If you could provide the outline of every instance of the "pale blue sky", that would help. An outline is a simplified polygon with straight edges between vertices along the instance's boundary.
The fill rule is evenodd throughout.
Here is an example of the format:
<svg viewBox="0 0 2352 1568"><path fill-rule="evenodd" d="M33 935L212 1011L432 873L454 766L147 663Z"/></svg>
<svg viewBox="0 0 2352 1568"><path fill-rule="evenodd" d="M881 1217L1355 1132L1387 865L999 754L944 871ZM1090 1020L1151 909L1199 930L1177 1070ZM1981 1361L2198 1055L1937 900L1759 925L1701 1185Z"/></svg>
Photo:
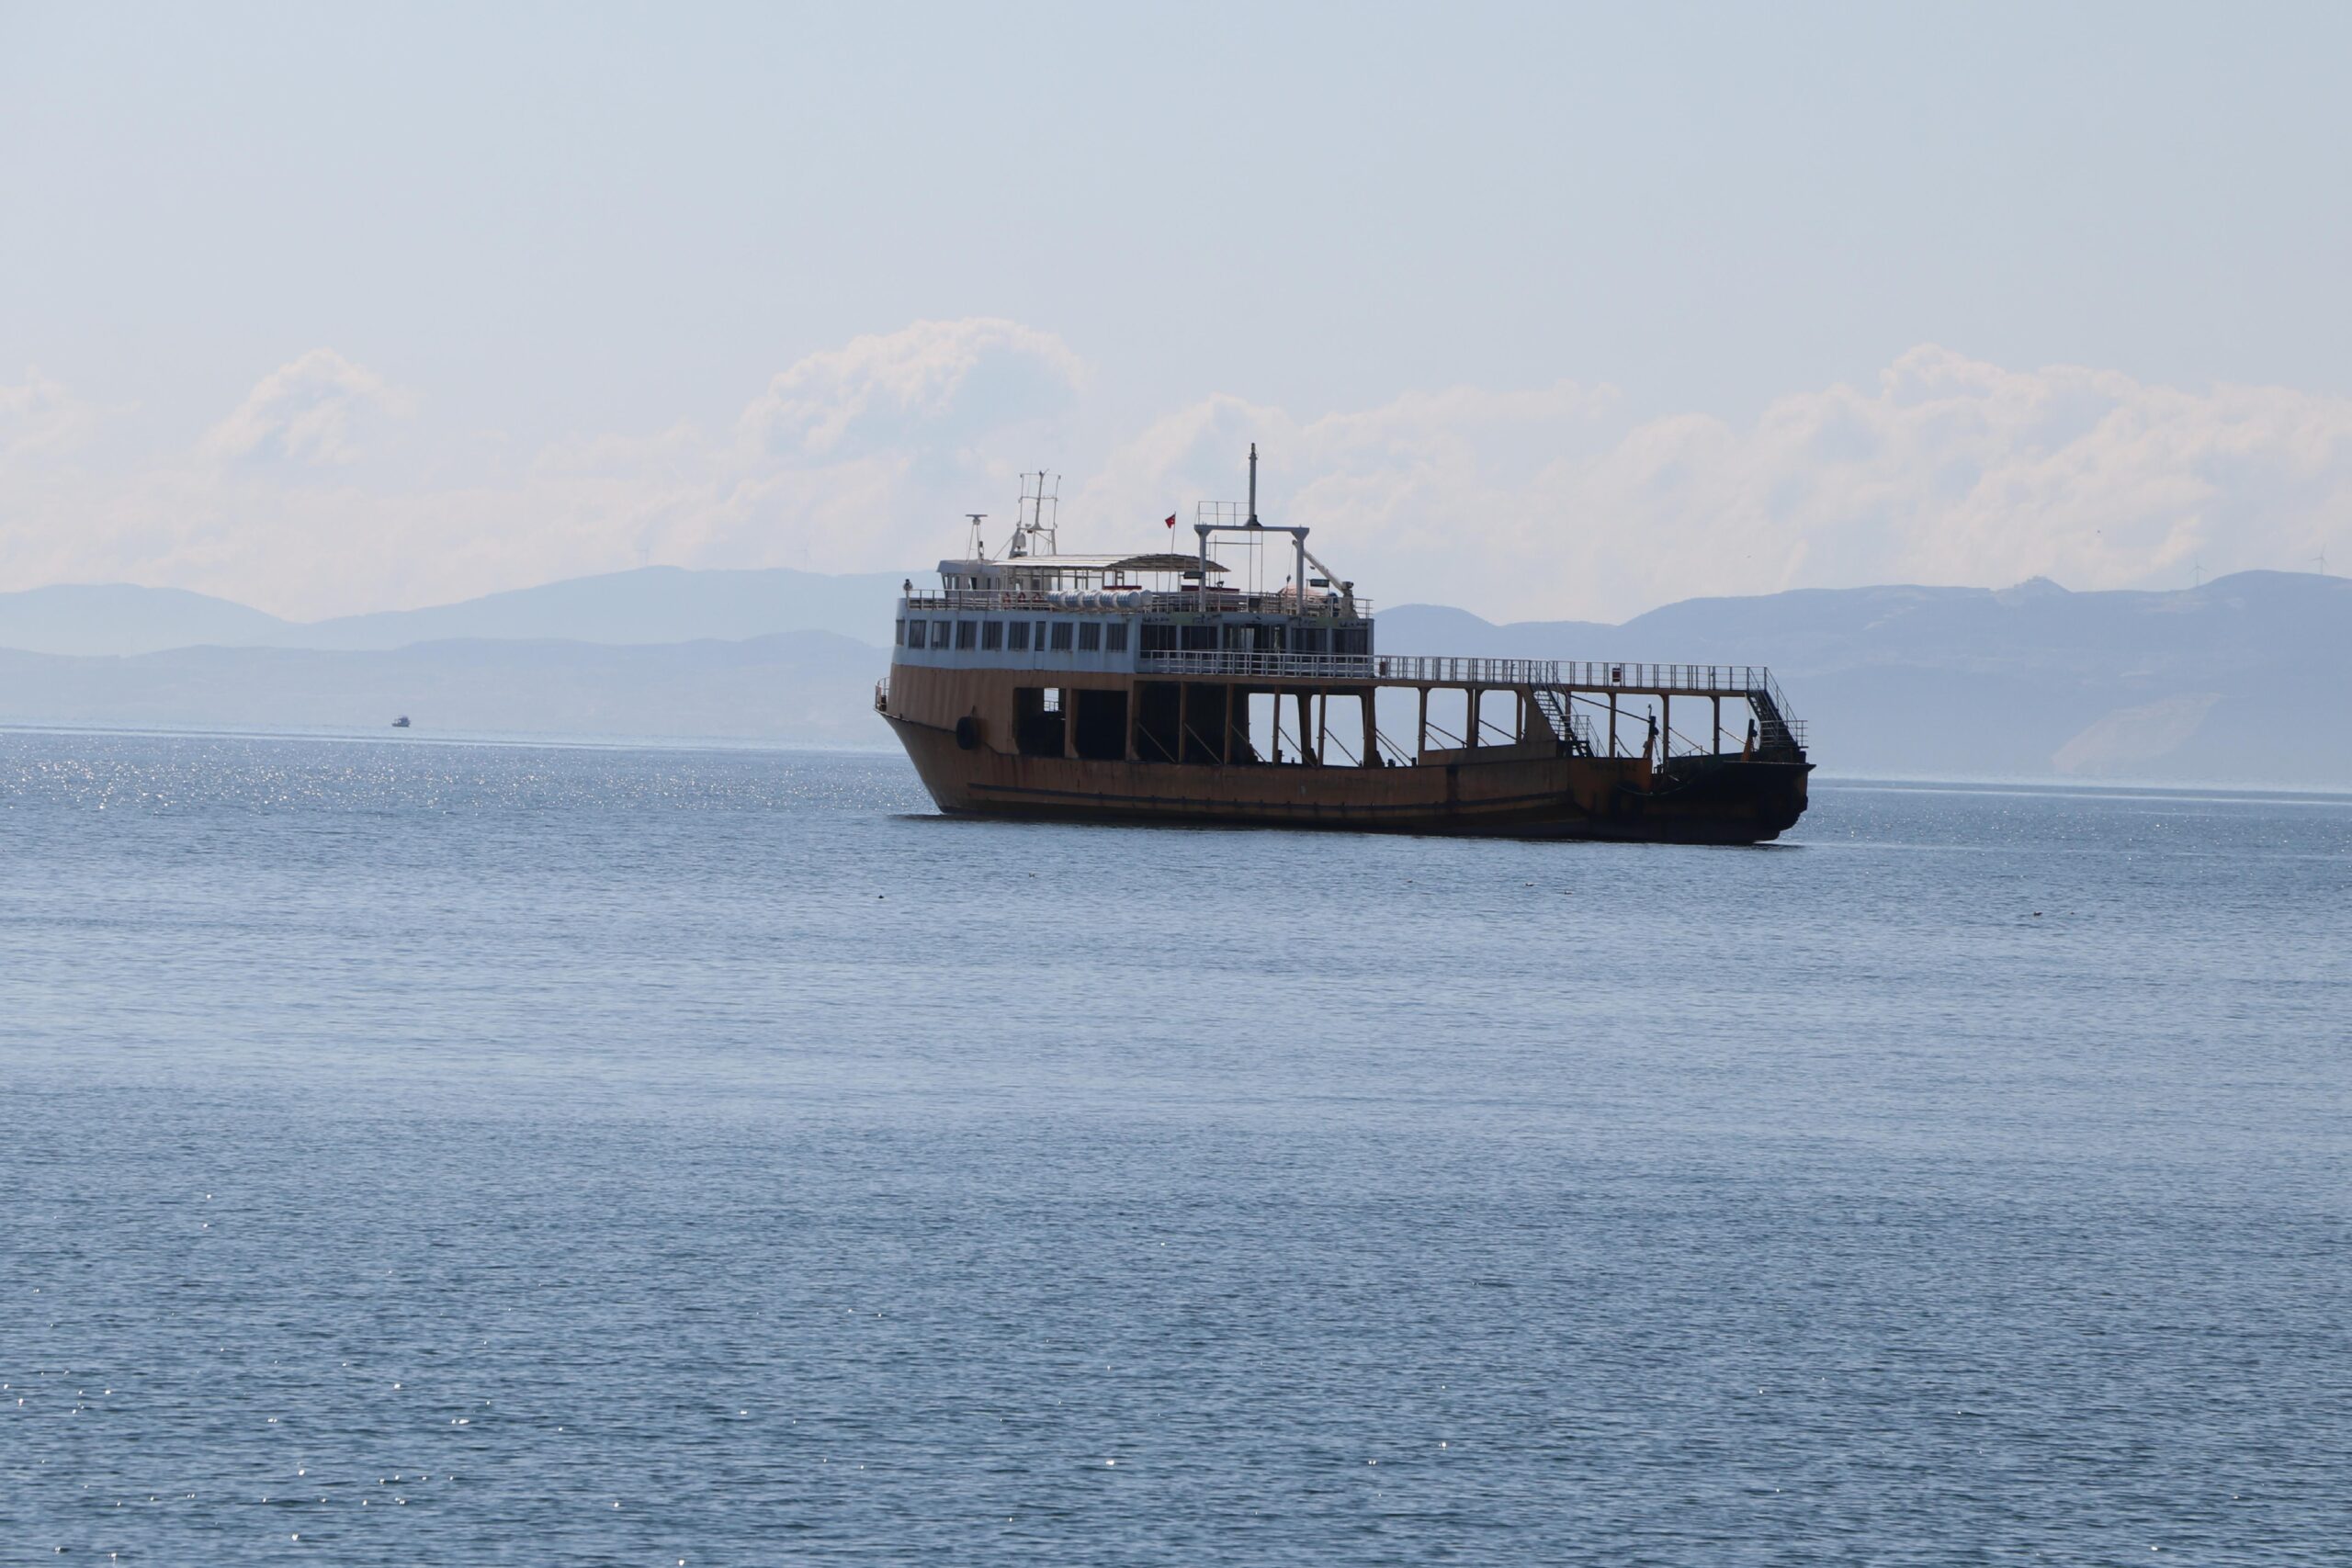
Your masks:
<svg viewBox="0 0 2352 1568"><path fill-rule="evenodd" d="M18 536L0 543L0 588L59 572L165 578L298 608L374 608L322 588L334 558L283 580L231 563L244 547L139 510L176 504L236 525L258 502L196 502L160 476L278 369L324 350L380 383L398 440L347 443L337 483L364 491L373 523L445 555L449 539L393 504L417 489L503 489L536 518L553 503L520 479L553 442L728 429L780 371L910 322L1001 319L1058 341L1079 368L993 450L985 388L947 425L899 431L902 470L939 470L952 441L989 474L1043 458L1099 484L1154 423L1222 397L1307 423L1450 389L1614 388L1610 440L1650 420L1711 415L1745 438L1776 399L1863 388L1922 344L2014 373L2068 365L2199 396L2227 382L2293 389L2333 421L2352 391L2350 7L1309 6L1011 7L8 6L0 12L0 378L83 409L71 468L6 491ZM390 600L612 565L611 544L540 521L537 554L501 548L488 578L388 586ZM915 485L876 503L911 513L877 527L871 564L890 565L957 485ZM2282 557L2339 528L2346 447L2332 435L2308 526L2249 552ZM674 517L639 555L730 565L756 551ZM1826 575L1851 518L1777 557L1772 581ZM86 513L117 519L114 554L61 544ZM1566 504L1498 472L1489 506Z"/></svg>

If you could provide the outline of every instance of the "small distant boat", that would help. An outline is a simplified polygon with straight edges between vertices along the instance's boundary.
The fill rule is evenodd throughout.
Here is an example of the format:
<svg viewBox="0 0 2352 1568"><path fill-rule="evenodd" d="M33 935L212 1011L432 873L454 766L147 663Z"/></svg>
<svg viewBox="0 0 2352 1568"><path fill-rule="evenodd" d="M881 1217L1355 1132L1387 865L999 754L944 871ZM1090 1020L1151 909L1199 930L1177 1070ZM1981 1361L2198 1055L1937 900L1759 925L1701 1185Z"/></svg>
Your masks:
<svg viewBox="0 0 2352 1568"><path fill-rule="evenodd" d="M411 728L411 720L408 716L403 715L395 718L392 722L391 727L397 728Z"/></svg>

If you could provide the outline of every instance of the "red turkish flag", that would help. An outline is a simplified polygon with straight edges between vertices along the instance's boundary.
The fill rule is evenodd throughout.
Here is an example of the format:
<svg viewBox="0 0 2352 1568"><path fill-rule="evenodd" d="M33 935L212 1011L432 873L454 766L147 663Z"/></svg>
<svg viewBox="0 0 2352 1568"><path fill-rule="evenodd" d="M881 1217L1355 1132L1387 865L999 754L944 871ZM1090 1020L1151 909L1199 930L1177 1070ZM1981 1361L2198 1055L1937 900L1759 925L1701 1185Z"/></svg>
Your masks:
<svg viewBox="0 0 2352 1568"><path fill-rule="evenodd" d="M1165 520L1165 525L1172 531L1177 522L1177 514L1170 514Z"/></svg>

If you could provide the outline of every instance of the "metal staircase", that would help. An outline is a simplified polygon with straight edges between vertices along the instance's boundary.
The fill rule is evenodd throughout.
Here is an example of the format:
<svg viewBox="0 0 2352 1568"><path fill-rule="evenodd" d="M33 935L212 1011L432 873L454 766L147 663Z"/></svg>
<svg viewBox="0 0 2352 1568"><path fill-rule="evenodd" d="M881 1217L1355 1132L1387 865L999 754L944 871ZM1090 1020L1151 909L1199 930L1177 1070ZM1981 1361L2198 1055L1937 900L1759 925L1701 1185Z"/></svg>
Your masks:
<svg viewBox="0 0 2352 1568"><path fill-rule="evenodd" d="M1758 753L1767 756L1793 753L1802 758L1805 743L1805 723L1787 716L1784 701L1768 672L1763 682L1745 694L1758 719Z"/></svg>
<svg viewBox="0 0 2352 1568"><path fill-rule="evenodd" d="M1531 694L1533 705L1556 738L1566 744L1570 755L1589 757L1594 754L1593 736L1589 717L1573 713L1567 694L1557 689L1538 686L1532 689Z"/></svg>
<svg viewBox="0 0 2352 1568"><path fill-rule="evenodd" d="M1736 672L1739 678L1701 688L1701 694L1741 697L1747 701L1756 717L1756 753L1759 758L1803 760L1806 740L1804 722L1789 716L1786 701L1768 671L1746 668ZM1563 742L1571 755L1589 757L1599 755L1591 716L1576 712L1571 691L1563 687L1535 685L1529 688L1529 698L1555 737Z"/></svg>

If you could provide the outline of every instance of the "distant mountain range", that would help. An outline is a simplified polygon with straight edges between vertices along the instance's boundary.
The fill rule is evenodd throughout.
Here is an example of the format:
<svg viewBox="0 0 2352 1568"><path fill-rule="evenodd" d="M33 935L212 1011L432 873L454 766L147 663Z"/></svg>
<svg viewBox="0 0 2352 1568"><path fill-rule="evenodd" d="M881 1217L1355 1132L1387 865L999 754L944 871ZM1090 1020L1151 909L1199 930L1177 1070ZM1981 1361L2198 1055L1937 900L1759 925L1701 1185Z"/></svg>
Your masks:
<svg viewBox="0 0 2352 1568"><path fill-rule="evenodd" d="M2005 590L1885 587L1683 601L1616 626L1580 622L1493 624L1460 609L1406 604L1380 615L1378 643L1385 652L1770 664L1812 728L1815 759L1832 773L1952 777L2076 777L2352 788L2352 579L2254 571L2177 592L2071 592L2042 580ZM903 572L835 577L793 570L704 571L651 567L429 608L299 624L193 592L122 586L59 587L1 595L0 708L0 723L374 728L409 712L420 730L684 737L847 744L887 743L870 711L870 682L887 668L886 630Z"/></svg>
<svg viewBox="0 0 2352 1568"><path fill-rule="evenodd" d="M788 632L819 631L868 640L887 623L905 574L827 575L786 569L712 570L649 567L488 595L446 605L341 617L309 623L288 621L226 600L179 590L121 585L63 585L0 594L0 649L71 655L134 655L197 646L385 651L428 641L549 639L617 645L676 643L706 638L737 640Z"/></svg>
<svg viewBox="0 0 2352 1568"><path fill-rule="evenodd" d="M825 632L798 632L741 639L627 646L543 640L446 640L375 652L208 646L115 658L0 651L0 723L254 729L386 729L398 716L413 716L415 734L497 733L594 738L672 738L880 746L890 739L873 715L872 690L887 663L887 651Z"/></svg>
<svg viewBox="0 0 2352 1568"><path fill-rule="evenodd" d="M1380 646L1389 651L1537 658L1736 662L1769 663L1811 728L1815 761L1836 773L1944 777L2099 777L2352 788L2352 580L2312 574L2247 571L2186 591L2072 592L2041 579L2007 590L1904 587L1794 591L1764 596L1682 601L1615 626L1573 622L1491 625L1459 610L1406 605L1380 616Z"/></svg>

